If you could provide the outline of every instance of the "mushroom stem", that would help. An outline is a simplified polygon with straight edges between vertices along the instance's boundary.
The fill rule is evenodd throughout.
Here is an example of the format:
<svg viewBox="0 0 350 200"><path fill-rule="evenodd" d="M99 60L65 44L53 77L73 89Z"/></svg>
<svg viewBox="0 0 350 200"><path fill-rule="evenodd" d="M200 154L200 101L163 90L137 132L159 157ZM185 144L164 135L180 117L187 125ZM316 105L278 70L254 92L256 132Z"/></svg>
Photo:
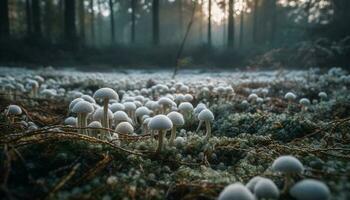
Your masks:
<svg viewBox="0 0 350 200"><path fill-rule="evenodd" d="M82 119L82 114L80 113L77 114L77 118L78 132L80 134L82 134L82 128L81 130L82 126L82 121L81 117Z"/></svg>
<svg viewBox="0 0 350 200"><path fill-rule="evenodd" d="M198 132L203 122L204 121L200 120L199 124L196 130L196 132Z"/></svg>
<svg viewBox="0 0 350 200"><path fill-rule="evenodd" d="M87 134L86 128L87 124L87 118L86 114L80 114L81 116L81 128L83 128L82 131L83 134Z"/></svg>
<svg viewBox="0 0 350 200"><path fill-rule="evenodd" d="M163 130L159 130L158 137L158 146L156 152L158 154L162 151L163 145L164 136L164 132Z"/></svg>
<svg viewBox="0 0 350 200"><path fill-rule="evenodd" d="M104 98L103 103L104 104L103 111L104 111L103 113L102 126L107 129L109 129L109 124L107 116L108 112L108 104L109 100L108 98ZM106 136L108 133L111 138L111 135L109 131L107 130L103 131Z"/></svg>
<svg viewBox="0 0 350 200"><path fill-rule="evenodd" d="M176 137L176 126L174 125L171 131L171 137L170 135L169 145L173 145L174 141Z"/></svg>
<svg viewBox="0 0 350 200"><path fill-rule="evenodd" d="M282 193L287 193L288 189L292 183L292 178L290 174L288 173L287 173L284 180L284 185L282 191Z"/></svg>
<svg viewBox="0 0 350 200"><path fill-rule="evenodd" d="M205 139L208 140L211 136L211 126L209 121L205 121L206 129L206 134Z"/></svg>

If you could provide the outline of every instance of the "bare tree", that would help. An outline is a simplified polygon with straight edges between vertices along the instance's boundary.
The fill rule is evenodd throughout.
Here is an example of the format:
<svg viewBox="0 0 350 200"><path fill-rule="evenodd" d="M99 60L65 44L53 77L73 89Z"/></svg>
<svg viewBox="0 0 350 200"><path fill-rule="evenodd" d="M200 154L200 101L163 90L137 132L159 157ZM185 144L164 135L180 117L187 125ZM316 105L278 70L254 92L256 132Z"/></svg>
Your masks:
<svg viewBox="0 0 350 200"><path fill-rule="evenodd" d="M152 9L152 22L153 40L153 45L155 46L159 45L159 13L159 0L153 0Z"/></svg>
<svg viewBox="0 0 350 200"><path fill-rule="evenodd" d="M115 42L115 28L114 13L114 2L113 0L109 0L110 17L110 21L111 25L110 24L111 32L111 41L113 45Z"/></svg>
<svg viewBox="0 0 350 200"><path fill-rule="evenodd" d="M135 43L135 34L136 18L136 8L137 0L131 0L131 10L132 8L131 17L131 43Z"/></svg>
<svg viewBox="0 0 350 200"><path fill-rule="evenodd" d="M229 5L228 13L229 11L228 16L228 46L229 48L233 48L234 46L234 2L235 4L234 0L229 0L229 2L228 7Z"/></svg>
<svg viewBox="0 0 350 200"><path fill-rule="evenodd" d="M211 17L212 13L211 14L212 6L212 0L208 0L208 26L207 31L208 31L207 35L208 39L207 37L208 46L211 47L212 45L212 36L211 31L212 33L211 26L211 19L212 15Z"/></svg>
<svg viewBox="0 0 350 200"><path fill-rule="evenodd" d="M75 43L76 35L75 16L75 0L65 0L64 4L65 8L64 13L64 23L65 39L73 44Z"/></svg>
<svg viewBox="0 0 350 200"><path fill-rule="evenodd" d="M80 35L80 39L83 44L85 41L86 36L85 25L85 7L84 2L86 1L82 0L79 0L79 21Z"/></svg>
<svg viewBox="0 0 350 200"><path fill-rule="evenodd" d="M40 0L32 0L32 9L33 21L33 25L34 33L35 37L40 37L42 35L41 22L41 11Z"/></svg>

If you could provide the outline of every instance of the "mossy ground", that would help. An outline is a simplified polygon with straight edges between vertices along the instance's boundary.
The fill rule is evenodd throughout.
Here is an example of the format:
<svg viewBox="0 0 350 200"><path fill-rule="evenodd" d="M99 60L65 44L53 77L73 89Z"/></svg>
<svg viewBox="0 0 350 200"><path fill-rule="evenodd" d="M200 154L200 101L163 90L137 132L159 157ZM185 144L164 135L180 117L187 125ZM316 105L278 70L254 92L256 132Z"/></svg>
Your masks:
<svg viewBox="0 0 350 200"><path fill-rule="evenodd" d="M279 91L286 91L290 89L312 100L317 96L316 90L311 90L301 83L270 84L270 101L262 104L252 104L248 107L242 106L240 102L245 98L244 87L256 88L265 87L264 83L244 84L235 87L236 94L232 100L226 101L214 97L206 101L222 103L211 103L210 109L214 112L213 137L208 141L203 140L204 128L197 133L195 131L199 121L191 120L177 133L187 139L185 143L171 147L167 146L159 156L154 153L157 143L147 135L132 137L124 135L120 136L121 147L112 143L78 134L76 129L60 125L67 116L68 101L61 99L33 99L22 96L10 101L3 97L0 100L0 110L4 110L10 103L20 105L25 113L25 117L39 125L39 130L28 131L19 123L11 124L4 115L0 115L1 181L0 195L6 199L175 199L215 199L226 185L238 181L245 183L251 178L257 175L272 178L281 189L283 185L283 176L271 171L271 165L274 159L281 155L294 155L305 165L305 174L294 177L295 181L305 178L314 178L323 181L330 187L333 199L346 199L350 197L350 98L348 89L342 90L344 85L327 80L325 86L317 85L328 92L334 91L332 98L311 105L307 111L303 111L297 102L287 103ZM287 194L283 194L280 199L293 199Z"/></svg>

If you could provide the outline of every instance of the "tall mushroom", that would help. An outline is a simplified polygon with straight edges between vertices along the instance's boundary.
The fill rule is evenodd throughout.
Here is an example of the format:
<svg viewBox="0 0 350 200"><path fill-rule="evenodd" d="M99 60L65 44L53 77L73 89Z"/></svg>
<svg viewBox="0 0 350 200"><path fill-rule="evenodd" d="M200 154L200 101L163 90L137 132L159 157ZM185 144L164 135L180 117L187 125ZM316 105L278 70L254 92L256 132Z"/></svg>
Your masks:
<svg viewBox="0 0 350 200"><path fill-rule="evenodd" d="M167 130L171 129L173 126L172 122L167 116L163 115L156 115L156 116L152 118L148 124L149 129L158 131L158 146L156 152L158 154L162 151L163 145L164 136Z"/></svg>
<svg viewBox="0 0 350 200"><path fill-rule="evenodd" d="M173 125L171 132L170 140L169 141L169 145L171 145L173 144L176 137L176 128L184 125L185 123L183 116L183 115L175 111L171 112L166 116L172 121Z"/></svg>
<svg viewBox="0 0 350 200"><path fill-rule="evenodd" d="M87 125L87 115L92 112L94 111L94 109L92 105L89 102L85 101L78 101L80 102L76 103L72 110L72 112L77 114L78 128L79 128L78 133L86 134L86 130L85 129Z"/></svg>
<svg viewBox="0 0 350 200"><path fill-rule="evenodd" d="M285 180L284 187L282 191L282 193L286 192L288 188L291 184L292 180L292 176L295 174L301 174L304 169L303 165L302 164L298 159L293 156L287 156L289 155L285 156L281 156L279 157L273 162L272 167L273 170L284 174L285 176Z"/></svg>
<svg viewBox="0 0 350 200"><path fill-rule="evenodd" d="M107 119L108 109L108 104L110 99L114 99L118 100L119 98L118 94L112 89L110 88L101 88L94 93L93 98L97 100L102 100L103 102L103 107L104 113L102 121L102 126L105 128L109 128L108 117ZM108 131L107 131L108 133L110 132Z"/></svg>
<svg viewBox="0 0 350 200"><path fill-rule="evenodd" d="M210 123L214 120L214 116L212 112L209 109L205 109L203 110L199 113L198 118L200 121L204 121L206 126L206 134L205 139L208 140L211 136L211 125Z"/></svg>

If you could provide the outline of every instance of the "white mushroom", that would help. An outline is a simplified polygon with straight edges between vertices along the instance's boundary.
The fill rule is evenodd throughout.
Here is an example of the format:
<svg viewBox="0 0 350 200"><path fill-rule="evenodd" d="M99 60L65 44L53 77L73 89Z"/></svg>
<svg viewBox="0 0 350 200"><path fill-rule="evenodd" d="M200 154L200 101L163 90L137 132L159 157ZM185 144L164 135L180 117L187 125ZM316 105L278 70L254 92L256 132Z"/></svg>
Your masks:
<svg viewBox="0 0 350 200"><path fill-rule="evenodd" d="M85 101L78 101L80 102L76 103L72 110L72 112L77 114L78 128L81 128L77 131L80 133L81 133L85 134L86 132L85 127L86 129L87 123L87 115L92 112L94 111L94 109L92 105L89 102Z"/></svg>
<svg viewBox="0 0 350 200"><path fill-rule="evenodd" d="M132 134L134 131L134 129L132 125L128 122L122 122L120 123L116 126L115 132L116 131L117 133L126 134Z"/></svg>
<svg viewBox="0 0 350 200"><path fill-rule="evenodd" d="M214 116L212 112L209 109L205 109L203 110L199 113L198 118L200 121L204 121L206 126L206 134L205 139L208 140L211 136L211 123L214 119Z"/></svg>
<svg viewBox="0 0 350 200"><path fill-rule="evenodd" d="M233 183L235 184L231 184L225 187L223 191L220 194L218 198L218 200L255 200L254 196L245 186L240 183Z"/></svg>
<svg viewBox="0 0 350 200"><path fill-rule="evenodd" d="M279 195L279 191L277 187L274 182L269 179L265 178L261 178L256 184L254 188L254 192L255 196L259 199L278 199Z"/></svg>
<svg viewBox="0 0 350 200"><path fill-rule="evenodd" d="M172 122L167 116L163 115L156 115L156 116L152 118L148 124L149 129L154 130L158 130L158 146L156 152L159 153L162 151L163 145L164 136L167 130L171 129L173 126Z"/></svg>
<svg viewBox="0 0 350 200"><path fill-rule="evenodd" d="M305 179L295 184L289 191L290 195L298 200L326 200L330 199L330 191L328 187L324 183L317 180L309 179Z"/></svg>
<svg viewBox="0 0 350 200"><path fill-rule="evenodd" d="M172 122L173 125L170 138L169 143L171 145L172 145L176 137L176 128L184 125L185 123L183 116L183 115L177 112L173 111L174 112L170 112L167 116Z"/></svg>

